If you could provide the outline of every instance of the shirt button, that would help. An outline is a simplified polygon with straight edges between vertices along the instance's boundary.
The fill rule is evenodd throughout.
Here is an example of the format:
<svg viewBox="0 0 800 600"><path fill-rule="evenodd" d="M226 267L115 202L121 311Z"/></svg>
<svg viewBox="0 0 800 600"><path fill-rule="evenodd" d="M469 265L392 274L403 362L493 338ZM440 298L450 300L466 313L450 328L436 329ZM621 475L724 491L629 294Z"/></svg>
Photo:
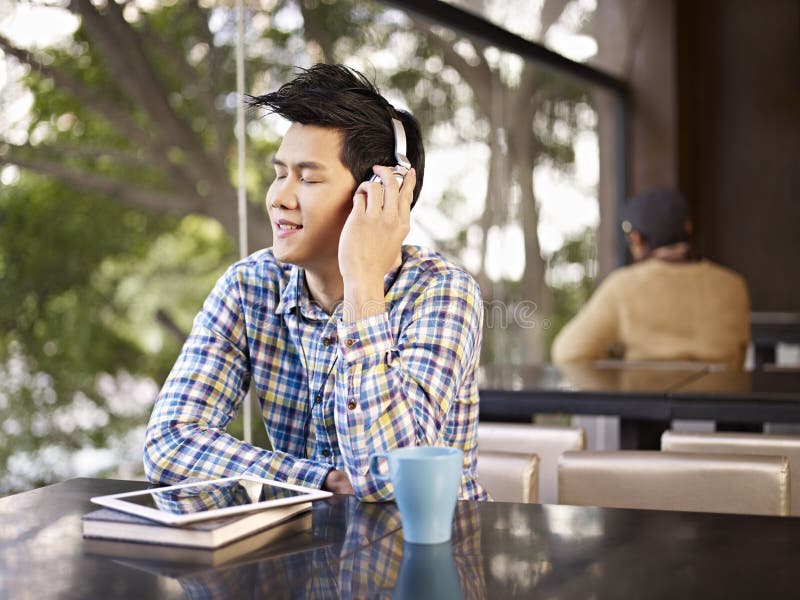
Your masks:
<svg viewBox="0 0 800 600"><path fill-rule="evenodd" d="M331 451L330 450L326 448L327 449L323 449L322 452L321 452L324 457L329 457L331 453Z"/></svg>
<svg viewBox="0 0 800 600"><path fill-rule="evenodd" d="M326 337L322 339L322 341L323 345L327 347L331 345L332 341L330 338Z"/></svg>
<svg viewBox="0 0 800 600"><path fill-rule="evenodd" d="M353 400L349 400L347 406L349 410L354 410L356 407L356 402Z"/></svg>
<svg viewBox="0 0 800 600"><path fill-rule="evenodd" d="M318 404L322 402L323 398L321 394L317 394L314 400L315 404Z"/></svg>
<svg viewBox="0 0 800 600"><path fill-rule="evenodd" d="M353 346L355 342L355 340L351 339L346 339L345 344L349 347Z"/></svg>

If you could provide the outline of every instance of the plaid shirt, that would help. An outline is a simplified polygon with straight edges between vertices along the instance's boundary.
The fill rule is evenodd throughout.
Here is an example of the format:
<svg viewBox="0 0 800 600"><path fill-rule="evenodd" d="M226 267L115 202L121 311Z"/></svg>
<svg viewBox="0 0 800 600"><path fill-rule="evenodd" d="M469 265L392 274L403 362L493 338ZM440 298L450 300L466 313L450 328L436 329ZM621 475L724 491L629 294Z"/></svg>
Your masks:
<svg viewBox="0 0 800 600"><path fill-rule="evenodd" d="M430 250L404 245L402 265L385 278L387 311L349 324L341 320L341 306L330 316L309 298L302 269L278 262L267 248L233 265L219 280L195 320L193 329L155 404L146 435L144 461L146 474L152 482L177 483L188 477L219 477L248 474L319 488L332 468L346 470L358 498L371 501L392 499L391 484L379 482L369 475L369 455L402 446L435 445L459 447L465 452L460 497L464 499L486 499L476 477L476 430L478 418L477 370L482 328L482 306L478 284L465 272ZM224 431L235 416L252 381L273 451L267 451L236 439Z"/></svg>

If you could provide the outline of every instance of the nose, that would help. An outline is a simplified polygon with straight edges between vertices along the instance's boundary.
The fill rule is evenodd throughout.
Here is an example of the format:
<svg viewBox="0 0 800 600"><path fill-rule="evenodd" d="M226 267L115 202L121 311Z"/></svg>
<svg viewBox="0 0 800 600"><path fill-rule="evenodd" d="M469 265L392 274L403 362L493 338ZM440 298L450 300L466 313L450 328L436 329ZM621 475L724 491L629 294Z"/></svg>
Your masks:
<svg viewBox="0 0 800 600"><path fill-rule="evenodd" d="M266 201L268 208L276 208L293 209L297 207L296 188L289 180L291 178L287 177L282 180L275 180L268 190Z"/></svg>

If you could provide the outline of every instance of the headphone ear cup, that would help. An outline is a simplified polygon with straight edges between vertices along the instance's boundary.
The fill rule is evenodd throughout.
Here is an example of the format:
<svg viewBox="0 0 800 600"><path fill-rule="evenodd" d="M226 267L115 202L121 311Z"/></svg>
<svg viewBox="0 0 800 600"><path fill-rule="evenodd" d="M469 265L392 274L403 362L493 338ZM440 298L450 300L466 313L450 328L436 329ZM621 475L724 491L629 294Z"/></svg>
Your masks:
<svg viewBox="0 0 800 600"><path fill-rule="evenodd" d="M401 165L395 165L392 169L393 174L399 186L402 186L404 179L405 175L408 173L409 169ZM378 182L383 184L382 179L376 174L369 178L369 182Z"/></svg>
<svg viewBox="0 0 800 600"><path fill-rule="evenodd" d="M395 178L397 181L399 186L403 185L405 175L410 171L405 167L400 165L396 165L392 170Z"/></svg>

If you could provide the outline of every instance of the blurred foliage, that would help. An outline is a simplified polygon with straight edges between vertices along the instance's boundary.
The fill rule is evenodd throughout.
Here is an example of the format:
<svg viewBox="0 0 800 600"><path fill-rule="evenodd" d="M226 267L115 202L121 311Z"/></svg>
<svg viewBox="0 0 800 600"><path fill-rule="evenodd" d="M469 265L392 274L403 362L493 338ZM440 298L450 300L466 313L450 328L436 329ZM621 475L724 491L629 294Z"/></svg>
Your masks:
<svg viewBox="0 0 800 600"><path fill-rule="evenodd" d="M135 345L119 336L113 325L127 307L114 305L113 291L120 283L120 277L103 278L99 271L105 262L121 257L132 263L144 260L154 239L174 225L174 219L154 217L63 186L51 180L26 173L18 184L3 188L0 221L2 229L2 273L7 293L0 307L0 328L5 336L24 342L39 367L47 369L63 367L66 373L90 372L96 367L105 371L138 358ZM43 352L49 341L60 347L57 351Z"/></svg>
<svg viewBox="0 0 800 600"><path fill-rule="evenodd" d="M555 309L550 320L550 327L544 330L548 349L558 333L577 313L595 290L596 256L597 249L596 240L596 230L587 229L579 234L566 240L563 246L553 254L549 262L549 286L553 292Z"/></svg>
<svg viewBox="0 0 800 600"><path fill-rule="evenodd" d="M0 277L3 293L0 303L0 412L4 436L0 436L0 464L5 464L6 478L0 482L0 492L47 483L69 471L70 465L54 464L51 471L39 450L61 448L65 454L84 448L108 448L147 420L154 387L145 385L136 398L136 381L163 381L182 343L181 331L187 331L203 297L225 265L234 258L230 240L217 224L196 216L180 218L145 213L25 172L15 185L0 188ZM119 378L130 383L132 390L108 390L108 379ZM35 466L10 462L13 455L27 455ZM159 325L159 310L175 327L174 332ZM89 418L87 428L80 427L81 418Z"/></svg>

